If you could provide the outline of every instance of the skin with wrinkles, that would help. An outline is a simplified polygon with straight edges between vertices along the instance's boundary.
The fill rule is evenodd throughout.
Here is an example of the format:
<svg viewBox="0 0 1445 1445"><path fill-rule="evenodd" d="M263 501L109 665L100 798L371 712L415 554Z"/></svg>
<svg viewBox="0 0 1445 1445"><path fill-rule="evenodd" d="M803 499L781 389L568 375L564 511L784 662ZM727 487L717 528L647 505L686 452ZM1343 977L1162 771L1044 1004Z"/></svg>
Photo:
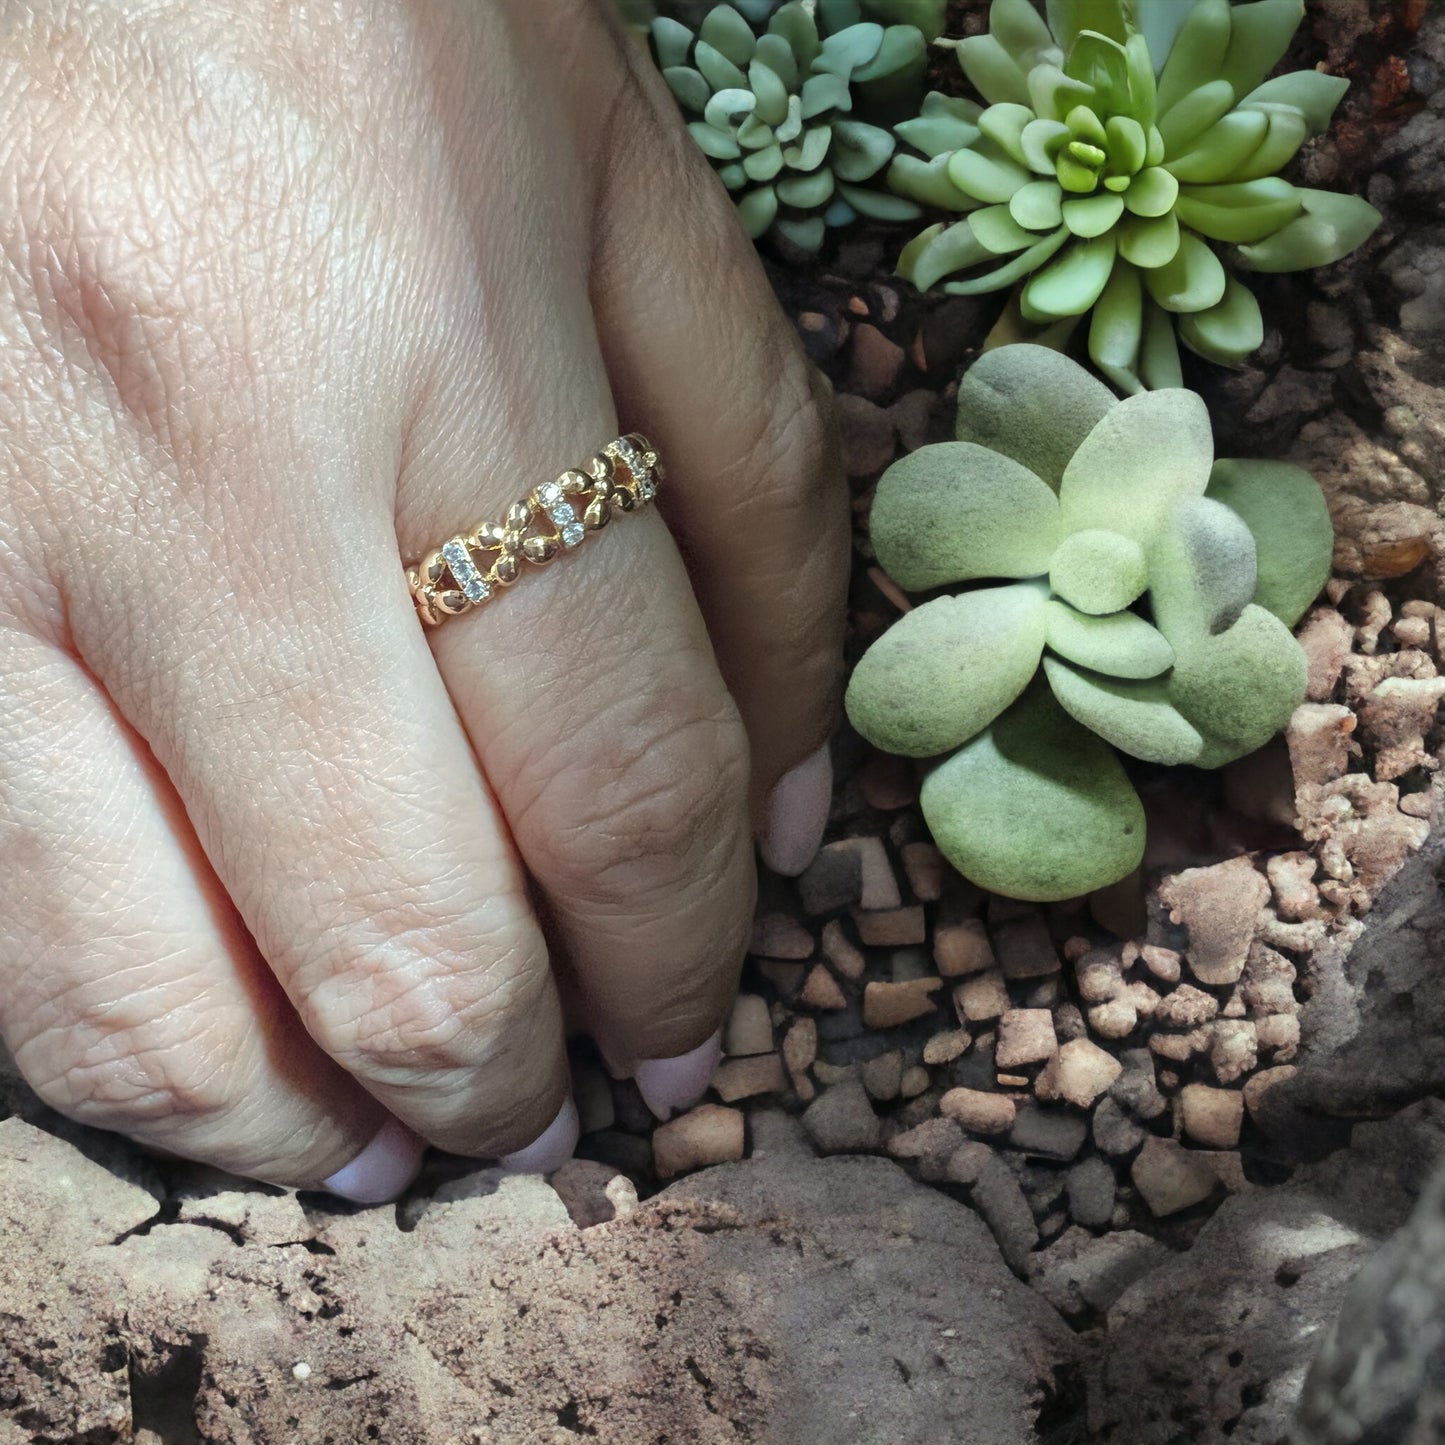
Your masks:
<svg viewBox="0 0 1445 1445"><path fill-rule="evenodd" d="M519 1149L546 1129L565 1097L564 1027L584 1027L623 1068L692 1050L720 1024L743 951L754 883L750 835L777 780L819 747L836 705L848 514L825 405L722 193L600 0L333 0L322 6L165 0L40 0L17 11L0 42L0 822L0 1031L29 1082L62 1112L175 1153L285 1184L316 1184L352 1159L392 1114L430 1143L477 1156ZM670 465L659 507L626 519L489 607L423 636L400 567L633 426L647 431Z"/></svg>

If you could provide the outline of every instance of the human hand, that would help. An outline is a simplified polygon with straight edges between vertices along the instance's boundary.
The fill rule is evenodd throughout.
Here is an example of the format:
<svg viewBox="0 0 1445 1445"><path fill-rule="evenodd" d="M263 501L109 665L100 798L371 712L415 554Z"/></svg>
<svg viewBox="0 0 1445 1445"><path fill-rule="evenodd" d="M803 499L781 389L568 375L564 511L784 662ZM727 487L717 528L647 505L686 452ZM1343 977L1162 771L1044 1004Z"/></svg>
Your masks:
<svg viewBox="0 0 1445 1445"><path fill-rule="evenodd" d="M826 816L847 555L847 502L818 390L723 194L677 122L667 92L596 0L339 0L328 6L174 0L36 0L15 14L0 45L0 276L0 1032L33 1089L67 1116L236 1173L373 1200L395 1196L414 1172L423 1139L458 1153L548 1165L571 1149L562 1005L661 1112L703 1088L744 947L754 886L751 835L782 870L806 865ZM423 635L401 566L593 453L623 427L646 431L669 467L660 500L471 614Z"/></svg>

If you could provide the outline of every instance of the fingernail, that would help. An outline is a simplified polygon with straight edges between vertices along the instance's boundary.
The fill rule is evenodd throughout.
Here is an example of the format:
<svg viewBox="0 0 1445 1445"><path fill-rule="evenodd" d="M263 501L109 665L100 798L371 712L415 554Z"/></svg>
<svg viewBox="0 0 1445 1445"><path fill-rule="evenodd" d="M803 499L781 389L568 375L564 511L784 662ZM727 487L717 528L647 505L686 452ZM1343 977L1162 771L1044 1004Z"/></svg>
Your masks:
<svg viewBox="0 0 1445 1445"><path fill-rule="evenodd" d="M659 1120L667 1121L675 1111L689 1108L706 1092L721 1057L721 1030L703 1044L686 1054L670 1059L640 1061L636 1066L634 1081L648 1107Z"/></svg>
<svg viewBox="0 0 1445 1445"><path fill-rule="evenodd" d="M367 1147L349 1163L322 1182L321 1187L345 1199L362 1204L376 1204L393 1201L406 1189L419 1172L426 1145L423 1141L395 1119L388 1119Z"/></svg>
<svg viewBox="0 0 1445 1445"><path fill-rule="evenodd" d="M503 1168L516 1173L547 1174L558 1168L573 1156L579 1136L579 1119L575 1104L569 1095L554 1120L542 1134L528 1146L499 1158L498 1162Z"/></svg>
<svg viewBox="0 0 1445 1445"><path fill-rule="evenodd" d="M833 772L829 750L826 744L813 755L788 773L778 782L768 800L765 824L759 836L759 849L764 862L773 872L787 876L798 876L807 868L817 853L828 819L831 804Z"/></svg>

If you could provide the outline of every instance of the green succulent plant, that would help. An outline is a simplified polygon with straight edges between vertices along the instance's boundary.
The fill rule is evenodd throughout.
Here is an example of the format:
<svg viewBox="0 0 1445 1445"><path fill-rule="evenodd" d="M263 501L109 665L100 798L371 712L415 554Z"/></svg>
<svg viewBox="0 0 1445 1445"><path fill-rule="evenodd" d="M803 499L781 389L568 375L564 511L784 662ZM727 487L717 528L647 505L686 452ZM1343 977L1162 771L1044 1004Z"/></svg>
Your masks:
<svg viewBox="0 0 1445 1445"><path fill-rule="evenodd" d="M1017 286L1023 320L1046 327L1093 311L1087 344L1092 361L1123 391L1182 385L1177 341L1212 362L1243 361L1264 339L1260 308L1238 271L1285 272L1323 265L1347 254L1370 236L1382 217L1362 198L1291 185L1276 174L1310 136L1324 132L1348 82L1308 70L1264 79L1282 57L1304 12L1302 0L1047 0L1047 23L1028 0L992 0L989 33L963 40L956 49L963 70L987 105L930 93L917 116L895 126L908 148L891 162L888 182L899 194L967 217L925 228L902 252L898 272L924 290L957 273L942 289L970 295Z"/></svg>
<svg viewBox="0 0 1445 1445"><path fill-rule="evenodd" d="M869 526L877 560L902 589L923 593L965 582L978 585L922 602L876 640L856 665L847 693L847 713L858 732L881 749L916 758L943 758L922 783L922 811L942 851L967 877L995 892L1037 901L1077 896L1121 878L1141 862L1144 812L1115 750L1149 762L1215 768L1264 744L1304 699L1307 661L1291 630L1328 578L1333 536L1322 492L1307 471L1278 462L1215 460L1208 414L1195 392L1167 388L1120 399L1079 365L1052 349L1021 343L985 353L960 382L957 441L924 446L893 465L878 483Z"/></svg>
<svg viewBox="0 0 1445 1445"><path fill-rule="evenodd" d="M691 133L733 195L743 223L753 239L774 231L808 252L820 248L828 227L846 224L861 216L894 221L915 219L922 213L915 203L888 190L881 176L897 145L888 125L917 110L926 61L926 34L913 23L886 23L896 14L917 10L924 21L942 23L942 0L820 0L816 10L796 0L739 0L738 6L720 3L707 12L696 32L674 18L658 18L651 29L654 56L688 120Z"/></svg>

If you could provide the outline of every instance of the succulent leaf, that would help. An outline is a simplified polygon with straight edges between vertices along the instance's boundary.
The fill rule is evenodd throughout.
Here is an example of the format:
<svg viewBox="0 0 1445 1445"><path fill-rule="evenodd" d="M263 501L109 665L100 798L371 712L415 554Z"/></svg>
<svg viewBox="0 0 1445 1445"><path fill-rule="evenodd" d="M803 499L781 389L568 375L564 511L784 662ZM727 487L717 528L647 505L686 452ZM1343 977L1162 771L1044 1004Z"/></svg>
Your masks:
<svg viewBox="0 0 1445 1445"><path fill-rule="evenodd" d="M1173 649L1161 633L1136 612L1124 610L1105 615L1088 615L1055 598L1047 602L1046 646L1061 657L1091 671L1118 678L1143 679L1159 676L1173 664Z"/></svg>
<svg viewBox="0 0 1445 1445"><path fill-rule="evenodd" d="M1148 587L1149 570L1145 552L1138 542L1120 532L1103 528L1087 528L1069 533L1057 546L1050 561L1049 581L1053 592L1081 613L1099 616L1117 613L1137 600Z"/></svg>
<svg viewBox="0 0 1445 1445"><path fill-rule="evenodd" d="M905 590L924 591L951 583L986 577L1034 578L1046 572L1058 538L1058 501L1049 486L1013 459L968 441L926 445L894 463L877 483L869 533L880 564Z"/></svg>
<svg viewBox="0 0 1445 1445"><path fill-rule="evenodd" d="M1183 641L1201 635L1215 635L1231 627L1253 599L1257 583L1257 559L1252 535L1241 517L1221 501L1200 497L1176 509L1168 525L1155 536L1149 559L1152 582L1150 600L1156 624L1177 648Z"/></svg>
<svg viewBox="0 0 1445 1445"><path fill-rule="evenodd" d="M1035 901L1052 901L1083 895L1131 872L1142 860L1145 837L1144 811L1113 750L1071 719L1042 684L1035 685L990 727L930 773L921 787L922 812L941 850L958 869L980 886L1008 896Z"/></svg>
<svg viewBox="0 0 1445 1445"><path fill-rule="evenodd" d="M1332 264L1355 249L1376 230L1382 219L1378 211L1363 198L1301 188L1296 190L1304 212L1272 235L1255 244L1239 247L1238 260L1243 267L1262 272L1285 272Z"/></svg>
<svg viewBox="0 0 1445 1445"><path fill-rule="evenodd" d="M1036 673L1044 645L1046 588L1025 583L934 599L906 614L866 652L854 671L846 694L846 709L853 727L872 744L905 757L929 757L953 750L987 726L1020 695Z"/></svg>
<svg viewBox="0 0 1445 1445"><path fill-rule="evenodd" d="M1263 343L1263 318L1253 293L1232 277L1227 277L1225 295L1213 306L1197 312L1180 315L1178 322L1178 337L1194 352L1210 360L1228 364L1241 362Z"/></svg>
<svg viewBox="0 0 1445 1445"><path fill-rule="evenodd" d="M1204 750L1205 739L1197 728L1174 706L1168 679L1157 677L1140 680L1128 680L1084 671L1056 658L1044 657L1043 669L1056 699L1075 720L1120 751L1144 761L1165 765L1196 763Z"/></svg>

